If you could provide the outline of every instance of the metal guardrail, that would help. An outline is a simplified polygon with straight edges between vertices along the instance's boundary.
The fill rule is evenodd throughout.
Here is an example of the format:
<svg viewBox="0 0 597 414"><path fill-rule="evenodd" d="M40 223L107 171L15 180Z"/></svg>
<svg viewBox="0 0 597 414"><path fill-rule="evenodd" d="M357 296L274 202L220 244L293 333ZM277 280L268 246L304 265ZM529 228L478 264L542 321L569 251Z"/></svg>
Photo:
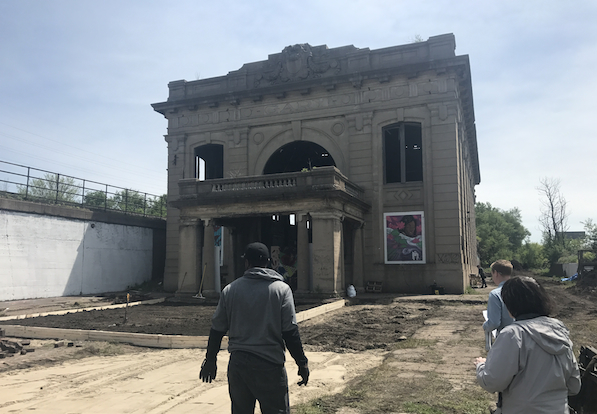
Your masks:
<svg viewBox="0 0 597 414"><path fill-rule="evenodd" d="M78 206L107 211L117 211L128 214L153 217L166 217L166 196L160 196L65 175L0 160L0 197L14 199L64 205Z"/></svg>

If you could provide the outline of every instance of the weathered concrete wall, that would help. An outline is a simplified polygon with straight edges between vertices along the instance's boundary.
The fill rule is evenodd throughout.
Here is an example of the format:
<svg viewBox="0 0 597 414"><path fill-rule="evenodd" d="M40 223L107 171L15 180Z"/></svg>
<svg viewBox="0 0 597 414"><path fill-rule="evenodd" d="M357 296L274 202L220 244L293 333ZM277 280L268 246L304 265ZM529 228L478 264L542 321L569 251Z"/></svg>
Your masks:
<svg viewBox="0 0 597 414"><path fill-rule="evenodd" d="M94 212L63 207L62 215L51 215L30 211L16 211L43 209L47 207L32 203L12 202L8 210L4 199L0 204L0 300L9 300L99 293L123 290L129 286L149 281L158 274L163 274L163 253L158 250L165 250L163 236L164 229L141 226L138 218L131 218L136 225L103 222L94 219ZM54 206L54 213L61 209Z"/></svg>

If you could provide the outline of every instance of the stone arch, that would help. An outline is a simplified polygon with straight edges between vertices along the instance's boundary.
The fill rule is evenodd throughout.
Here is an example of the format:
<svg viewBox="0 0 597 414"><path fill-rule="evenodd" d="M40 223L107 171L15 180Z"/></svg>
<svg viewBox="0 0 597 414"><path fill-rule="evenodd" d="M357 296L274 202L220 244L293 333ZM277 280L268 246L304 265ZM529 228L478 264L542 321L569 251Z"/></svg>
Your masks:
<svg viewBox="0 0 597 414"><path fill-rule="evenodd" d="M344 154L336 141L322 131L314 128L302 128L301 133L302 137L301 141L306 141L311 142L320 146L327 150L333 159L336 166L341 172L346 173L346 164ZM263 147L257 158L250 175L262 175L266 164L272 155L281 148L286 145L299 140L295 139L292 129L287 129L272 137Z"/></svg>
<svg viewBox="0 0 597 414"><path fill-rule="evenodd" d="M335 162L333 158L325 148L313 142L304 140L290 142L281 147L271 155L264 167L263 175L290 172L298 172L306 169L310 170L314 167L335 166Z"/></svg>

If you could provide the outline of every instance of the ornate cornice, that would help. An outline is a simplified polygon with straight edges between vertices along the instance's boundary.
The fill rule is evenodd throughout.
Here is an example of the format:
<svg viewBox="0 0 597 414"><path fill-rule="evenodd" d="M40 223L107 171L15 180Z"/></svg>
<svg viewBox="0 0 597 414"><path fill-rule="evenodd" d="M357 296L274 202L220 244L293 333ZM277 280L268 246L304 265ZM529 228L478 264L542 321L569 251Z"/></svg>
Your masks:
<svg viewBox="0 0 597 414"><path fill-rule="evenodd" d="M374 79L382 83L389 82L393 76L402 75L413 77L426 70L443 70L447 67L468 64L468 58L464 62L461 56L455 56L455 40L452 34L432 37L427 41L375 50L350 46L329 49L326 45L314 46L307 44L298 44L284 48L280 53L269 55L267 60L243 65L239 70L230 72L224 76L189 82L182 80L169 82L169 96L167 102L157 103L152 105L155 110L165 115L179 109L197 108L203 106L215 108L222 104L242 105L242 100L259 101L265 96L274 96L280 99L285 99L289 92L299 92L304 95L310 94L313 88L323 88L328 91L334 91L339 84L349 84L358 89L368 80Z"/></svg>

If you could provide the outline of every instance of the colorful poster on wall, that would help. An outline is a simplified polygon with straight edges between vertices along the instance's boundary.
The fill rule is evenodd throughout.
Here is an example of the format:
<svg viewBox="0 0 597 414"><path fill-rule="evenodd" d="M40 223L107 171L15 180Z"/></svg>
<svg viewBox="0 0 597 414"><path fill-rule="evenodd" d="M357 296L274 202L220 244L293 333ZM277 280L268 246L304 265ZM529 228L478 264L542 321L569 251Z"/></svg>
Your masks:
<svg viewBox="0 0 597 414"><path fill-rule="evenodd" d="M424 214L421 210L416 212L385 213L384 217L385 239L384 243L385 251L385 264L425 264L426 258L425 254L424 221Z"/></svg>

